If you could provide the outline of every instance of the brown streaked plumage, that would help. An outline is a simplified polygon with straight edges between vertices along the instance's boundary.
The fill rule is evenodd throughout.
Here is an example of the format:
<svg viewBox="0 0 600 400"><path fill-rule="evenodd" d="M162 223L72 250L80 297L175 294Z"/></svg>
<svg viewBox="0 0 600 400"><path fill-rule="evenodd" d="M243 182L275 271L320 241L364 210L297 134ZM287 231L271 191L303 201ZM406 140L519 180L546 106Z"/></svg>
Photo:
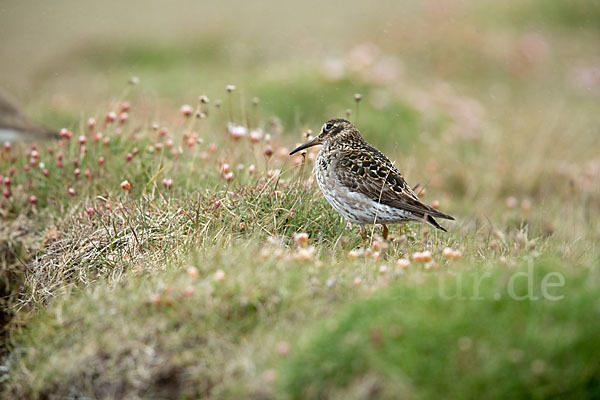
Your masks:
<svg viewBox="0 0 600 400"><path fill-rule="evenodd" d="M434 218L454 220L452 216L441 212L421 202L391 161L383 154L364 140L359 131L352 123L343 119L332 119L324 124L319 135L314 139L296 148L291 154L315 145L323 145L316 159L315 172L318 184L328 202L347 219L360 225L363 239L367 236L364 225L378 223L384 225L384 237L387 238L387 224L400 223L408 221L418 221L425 222L441 230L446 231Z"/></svg>
<svg viewBox="0 0 600 400"><path fill-rule="evenodd" d="M18 141L55 138L58 137L57 132L44 128L36 123L29 118L22 112L5 96L0 94L0 142L9 141Z"/></svg>

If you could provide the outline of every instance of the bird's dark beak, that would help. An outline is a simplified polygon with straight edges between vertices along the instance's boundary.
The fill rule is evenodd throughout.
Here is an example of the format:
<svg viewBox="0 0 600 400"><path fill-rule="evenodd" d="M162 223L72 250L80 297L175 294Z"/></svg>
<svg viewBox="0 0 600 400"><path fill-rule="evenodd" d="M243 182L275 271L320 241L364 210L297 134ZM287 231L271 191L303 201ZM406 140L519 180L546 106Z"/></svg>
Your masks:
<svg viewBox="0 0 600 400"><path fill-rule="evenodd" d="M321 143L318 136L314 138L314 139L299 146L297 148L290 152L290 155L292 155L300 151L316 145L320 145Z"/></svg>

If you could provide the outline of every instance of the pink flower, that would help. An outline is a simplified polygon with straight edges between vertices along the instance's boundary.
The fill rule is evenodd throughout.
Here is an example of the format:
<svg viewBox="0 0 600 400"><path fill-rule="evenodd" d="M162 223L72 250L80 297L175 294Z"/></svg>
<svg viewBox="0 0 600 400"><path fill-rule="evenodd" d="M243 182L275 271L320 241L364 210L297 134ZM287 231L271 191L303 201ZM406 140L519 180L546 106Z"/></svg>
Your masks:
<svg viewBox="0 0 600 400"><path fill-rule="evenodd" d="M126 101L123 101L120 105L120 110L123 112L128 112L130 108L130 103Z"/></svg>
<svg viewBox="0 0 600 400"><path fill-rule="evenodd" d="M263 133L261 129L254 129L250 131L249 136L249 140L253 143L257 143L262 139L263 135Z"/></svg>
<svg viewBox="0 0 600 400"><path fill-rule="evenodd" d="M72 133L67 129L66 128L62 128L59 134L61 138L69 139L72 137Z"/></svg>
<svg viewBox="0 0 600 400"><path fill-rule="evenodd" d="M128 180L123 180L120 185L121 189L126 190L124 191L129 191L131 187L131 185Z"/></svg>
<svg viewBox="0 0 600 400"><path fill-rule="evenodd" d="M29 198L29 203L33 205L37 203L38 200L36 196L35 195L31 195Z"/></svg>
<svg viewBox="0 0 600 400"><path fill-rule="evenodd" d="M105 118L105 123L111 123L115 121L117 117L116 113L112 111L108 113L107 114Z"/></svg>
<svg viewBox="0 0 600 400"><path fill-rule="evenodd" d="M99 156L98 162L100 166L103 166L105 162L105 159L102 155L100 158Z"/></svg>
<svg viewBox="0 0 600 400"><path fill-rule="evenodd" d="M245 136L247 132L247 128L243 126L240 125L228 124L227 129L230 136L236 141L237 141Z"/></svg>
<svg viewBox="0 0 600 400"><path fill-rule="evenodd" d="M193 107L187 104L185 104L181 106L180 111L185 118L189 117L193 112Z"/></svg>
<svg viewBox="0 0 600 400"><path fill-rule="evenodd" d="M91 131L94 130L96 124L96 120L93 118L89 118L87 122L88 129Z"/></svg>
<svg viewBox="0 0 600 400"><path fill-rule="evenodd" d="M174 180L165 178L162 182L163 186L170 190L172 188L173 184L173 181Z"/></svg>
<svg viewBox="0 0 600 400"><path fill-rule="evenodd" d="M71 187L67 189L67 191L68 195L73 196L76 194L75 189Z"/></svg>

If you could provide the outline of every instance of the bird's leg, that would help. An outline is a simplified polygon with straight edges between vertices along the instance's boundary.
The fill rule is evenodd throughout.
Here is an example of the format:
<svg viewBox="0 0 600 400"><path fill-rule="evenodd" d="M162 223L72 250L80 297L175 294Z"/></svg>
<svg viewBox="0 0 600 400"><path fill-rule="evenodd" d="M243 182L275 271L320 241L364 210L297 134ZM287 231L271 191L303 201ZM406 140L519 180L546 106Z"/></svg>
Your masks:
<svg viewBox="0 0 600 400"><path fill-rule="evenodd" d="M387 226L386 224L382 224L383 226L383 233L382 231L383 238L386 242L388 239L389 231Z"/></svg>
<svg viewBox="0 0 600 400"><path fill-rule="evenodd" d="M366 246L368 237L366 228L361 223L360 228L360 229L362 240L362 244L364 248Z"/></svg>

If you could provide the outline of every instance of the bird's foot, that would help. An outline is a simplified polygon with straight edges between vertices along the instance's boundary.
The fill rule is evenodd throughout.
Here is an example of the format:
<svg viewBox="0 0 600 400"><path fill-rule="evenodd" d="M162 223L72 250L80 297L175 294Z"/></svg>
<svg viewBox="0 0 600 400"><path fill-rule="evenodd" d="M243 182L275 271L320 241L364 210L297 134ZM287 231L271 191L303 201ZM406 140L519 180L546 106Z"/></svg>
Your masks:
<svg viewBox="0 0 600 400"><path fill-rule="evenodd" d="M387 226L388 225L383 224L383 230L382 235L384 240L387 241L388 239L389 234L389 230Z"/></svg>

